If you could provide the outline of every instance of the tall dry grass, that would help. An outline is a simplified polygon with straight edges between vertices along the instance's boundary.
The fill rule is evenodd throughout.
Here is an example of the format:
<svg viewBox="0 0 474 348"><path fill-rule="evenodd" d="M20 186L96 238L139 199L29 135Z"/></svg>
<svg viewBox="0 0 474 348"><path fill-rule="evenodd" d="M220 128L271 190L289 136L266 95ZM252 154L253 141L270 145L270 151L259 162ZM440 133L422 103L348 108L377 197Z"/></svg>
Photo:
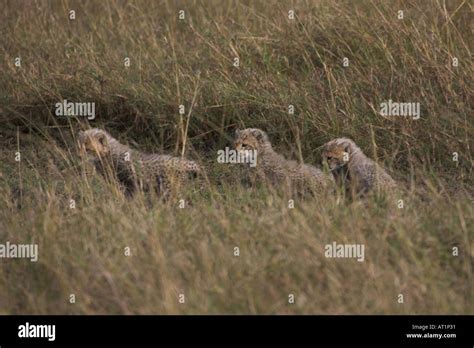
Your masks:
<svg viewBox="0 0 474 348"><path fill-rule="evenodd" d="M473 313L473 141L471 4L467 1L132 1L3 1L0 5L0 49L2 53L0 80L0 242L38 243L40 252L38 263L15 259L0 259L0 313L157 313L296 313L300 314ZM288 199L262 186L250 188L241 182L242 167L216 163L216 151L230 145L235 127L257 127L266 130L278 151L289 157L318 165L321 145L334 137L351 136L369 156L386 166L403 188L404 209L392 198L372 197L364 201L347 202L332 195L304 200L295 197L295 209L288 209ZM190 188L168 202L150 204L143 194L128 201L98 175L86 174L75 147L77 130L89 127L104 127L116 137L143 151L165 152L195 158L206 167L204 189ZM96 102L96 120L55 117L54 104L62 100ZM421 102L421 120L378 115L381 101ZM325 258L324 246L331 242L365 244L365 261ZM176 202L184 197L189 204L182 210ZM288 9L296 10L296 20L288 20ZM76 10L76 20L68 20L69 10ZM177 18L180 9L185 10L185 21ZM295 294L295 304L288 303L288 294ZM179 105L185 105L185 115L178 115ZM124 67L124 58L130 57L131 67ZM349 58L349 67L342 67L343 57ZM289 105L295 105L295 115L288 114ZM21 151L21 162L15 162L16 151ZM21 57L21 68L15 66L15 57ZM404 11L404 20L397 19L399 9ZM69 303L71 293L76 295L76 304ZM399 293L404 295L404 304L397 303ZM185 304L179 303L179 294L185 294ZM76 209L70 209L70 199L76 201ZM459 161L453 161L453 151L459 154ZM453 247L459 248L459 256L453 256ZM232 65L237 56L241 66ZM460 66L451 65L456 57ZM128 246L131 256L123 255Z"/></svg>

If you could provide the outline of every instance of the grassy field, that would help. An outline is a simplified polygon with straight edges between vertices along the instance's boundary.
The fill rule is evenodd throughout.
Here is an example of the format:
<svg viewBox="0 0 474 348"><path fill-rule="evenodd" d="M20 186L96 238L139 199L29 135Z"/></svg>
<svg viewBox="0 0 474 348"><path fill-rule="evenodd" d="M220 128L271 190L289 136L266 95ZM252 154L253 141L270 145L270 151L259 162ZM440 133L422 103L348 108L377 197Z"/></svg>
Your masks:
<svg viewBox="0 0 474 348"><path fill-rule="evenodd" d="M39 244L39 260L0 258L0 314L462 314L474 314L473 97L472 32L472 3L466 1L17 1L0 1L0 243ZM294 196L295 208L289 209L287 198L261 185L253 188L243 184L241 166L217 163L217 151L231 145L235 128L257 127L266 131L277 150L289 158L320 165L321 145L336 137L349 136L372 158L384 165L404 190L395 198L372 197L349 202L330 194L306 200ZM140 150L186 156L200 162L206 170L201 190L190 187L166 203L149 203L142 194L127 200L97 174L86 174L75 144L78 130L93 127L103 128L122 141ZM96 119L56 117L55 104L63 100L95 103ZM380 104L388 100L421 103L421 119L380 116ZM333 242L365 245L365 260L325 258L325 245ZM182 197L189 202L183 209L177 203ZM180 104L185 106L184 116L178 112ZM403 199L403 208L397 208L398 199ZM294 9L294 20L287 14Z"/></svg>

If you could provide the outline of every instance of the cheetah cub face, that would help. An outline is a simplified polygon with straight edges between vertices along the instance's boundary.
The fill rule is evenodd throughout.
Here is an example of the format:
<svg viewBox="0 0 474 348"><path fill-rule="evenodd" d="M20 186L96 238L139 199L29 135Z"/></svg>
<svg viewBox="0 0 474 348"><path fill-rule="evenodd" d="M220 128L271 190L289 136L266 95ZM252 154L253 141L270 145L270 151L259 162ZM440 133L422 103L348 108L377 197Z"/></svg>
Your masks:
<svg viewBox="0 0 474 348"><path fill-rule="evenodd" d="M259 154L263 153L267 148L271 147L267 134L263 131L259 129L251 128L246 129L242 130L237 129L235 135L234 147L240 155L245 156L249 155L249 151L255 151Z"/></svg>
<svg viewBox="0 0 474 348"><path fill-rule="evenodd" d="M86 131L80 131L78 140L81 151L85 152L88 155L95 157L103 157L109 153L109 145L108 141L109 135L104 131L96 128L94 129L90 129Z"/></svg>
<svg viewBox="0 0 474 348"><path fill-rule="evenodd" d="M323 162L327 162L328 166L331 171L337 171L347 165L350 159L351 151L353 142L350 139L343 138L339 139L336 139L325 144L322 155Z"/></svg>

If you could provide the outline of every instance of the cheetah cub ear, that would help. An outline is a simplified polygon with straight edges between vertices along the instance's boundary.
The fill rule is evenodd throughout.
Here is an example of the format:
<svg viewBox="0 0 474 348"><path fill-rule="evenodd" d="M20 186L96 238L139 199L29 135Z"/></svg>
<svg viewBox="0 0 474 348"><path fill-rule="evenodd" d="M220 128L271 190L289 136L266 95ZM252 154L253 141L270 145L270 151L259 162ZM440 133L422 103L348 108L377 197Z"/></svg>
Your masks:
<svg viewBox="0 0 474 348"><path fill-rule="evenodd" d="M241 130L237 128L235 131L235 137L238 138L240 136L241 132Z"/></svg>
<svg viewBox="0 0 474 348"><path fill-rule="evenodd" d="M265 132L259 129L253 129L251 133L256 139L256 140L260 142L265 142L263 141L267 140L267 136Z"/></svg>
<svg viewBox="0 0 474 348"><path fill-rule="evenodd" d="M97 134L96 138L99 143L103 146L107 146L107 139L105 135L105 134L100 133L98 134Z"/></svg>

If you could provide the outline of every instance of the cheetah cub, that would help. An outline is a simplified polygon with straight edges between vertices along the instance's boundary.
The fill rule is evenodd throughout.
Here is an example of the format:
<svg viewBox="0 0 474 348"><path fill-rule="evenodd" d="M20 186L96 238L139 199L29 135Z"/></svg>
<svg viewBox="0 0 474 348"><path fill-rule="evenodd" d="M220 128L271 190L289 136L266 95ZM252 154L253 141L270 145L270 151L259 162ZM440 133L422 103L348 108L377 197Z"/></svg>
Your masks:
<svg viewBox="0 0 474 348"><path fill-rule="evenodd" d="M234 143L234 147L240 155L244 157L250 153L246 151L256 151L256 180L265 180L274 186L290 190L290 192L318 194L331 188L334 182L332 176L324 174L320 169L310 165L289 160L274 151L266 133L260 129L250 128L242 130L236 130L236 135Z"/></svg>
<svg viewBox="0 0 474 348"><path fill-rule="evenodd" d="M160 196L165 197L169 194L172 183L182 182L186 178L190 176L195 177L201 172L199 165L193 161L181 158L158 154L147 154L140 152L122 144L108 133L104 130L95 128L84 131L80 131L78 138L80 149L91 161L97 170L106 178L113 178L118 180L122 187L126 196L132 196L139 188L145 192L154 189Z"/></svg>
<svg viewBox="0 0 474 348"><path fill-rule="evenodd" d="M347 191L360 197L371 190L382 191L389 191L396 188L396 183L388 173L380 166L371 159L367 157L357 145L351 139L345 138L337 138L323 145L323 162L327 163L337 182L345 187Z"/></svg>

